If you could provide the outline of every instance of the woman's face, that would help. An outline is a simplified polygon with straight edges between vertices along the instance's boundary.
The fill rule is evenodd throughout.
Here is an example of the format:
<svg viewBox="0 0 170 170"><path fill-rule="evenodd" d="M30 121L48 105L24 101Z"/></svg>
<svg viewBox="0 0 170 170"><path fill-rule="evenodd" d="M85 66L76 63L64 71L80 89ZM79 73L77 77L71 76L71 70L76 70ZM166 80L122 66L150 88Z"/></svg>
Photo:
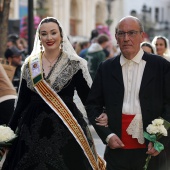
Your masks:
<svg viewBox="0 0 170 170"><path fill-rule="evenodd" d="M165 41L162 39L158 38L155 45L156 47L157 54L163 56L164 53L166 49L165 45Z"/></svg>
<svg viewBox="0 0 170 170"><path fill-rule="evenodd" d="M142 48L145 52L152 53L152 49L150 47L146 46L142 46Z"/></svg>
<svg viewBox="0 0 170 170"><path fill-rule="evenodd" d="M43 23L40 28L40 39L42 43L43 47L44 45L45 50L48 50L57 49L55 48L59 49L62 39L59 29L59 27L56 23L52 22L47 22L49 23Z"/></svg>

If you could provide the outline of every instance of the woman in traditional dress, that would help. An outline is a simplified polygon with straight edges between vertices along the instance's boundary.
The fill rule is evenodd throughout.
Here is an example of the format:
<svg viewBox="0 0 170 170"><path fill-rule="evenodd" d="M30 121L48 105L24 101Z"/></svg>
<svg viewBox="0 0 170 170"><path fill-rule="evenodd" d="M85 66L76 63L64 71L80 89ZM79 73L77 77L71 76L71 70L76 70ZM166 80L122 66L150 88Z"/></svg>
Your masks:
<svg viewBox="0 0 170 170"><path fill-rule="evenodd" d="M155 54L155 49L152 45L151 43L145 41L141 43L141 48L146 52L150 53Z"/></svg>
<svg viewBox="0 0 170 170"><path fill-rule="evenodd" d="M9 150L8 154L2 169L5 170L92 170L90 169L98 170L104 168L104 165L101 159L97 155L91 135L86 122L85 122L81 113L77 108L73 101L74 91L76 90L82 102L85 103L92 81L88 71L86 61L77 55L70 43L59 21L51 17L47 17L41 21L37 29L33 50L30 56L26 60L22 68L22 77L17 105L9 125L16 132L18 136ZM98 125L104 125L102 122Z"/></svg>
<svg viewBox="0 0 170 170"><path fill-rule="evenodd" d="M166 37L162 36L155 36L153 40L152 39L152 44L156 50L156 54L157 54L163 57L167 60L170 61L170 52L169 45L169 41Z"/></svg>

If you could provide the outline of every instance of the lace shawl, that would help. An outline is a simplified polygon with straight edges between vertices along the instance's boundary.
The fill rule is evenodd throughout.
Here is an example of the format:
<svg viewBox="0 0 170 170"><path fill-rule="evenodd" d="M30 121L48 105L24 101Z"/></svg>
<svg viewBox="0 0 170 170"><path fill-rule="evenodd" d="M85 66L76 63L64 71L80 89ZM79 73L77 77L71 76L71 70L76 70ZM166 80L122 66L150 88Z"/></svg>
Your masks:
<svg viewBox="0 0 170 170"><path fill-rule="evenodd" d="M55 66L49 77L50 83L51 81L51 86L57 93L62 90L62 89L80 68L82 70L83 76L87 82L88 86L90 87L92 83L92 81L87 68L87 62L83 59L79 57L80 58L74 58L76 57L66 54L68 53L63 52L61 58ZM26 80L28 88L36 92L36 91L33 86L32 82L31 77L29 66L29 58L32 56L29 56L23 65L22 70L22 78ZM40 56L40 53L39 54Z"/></svg>

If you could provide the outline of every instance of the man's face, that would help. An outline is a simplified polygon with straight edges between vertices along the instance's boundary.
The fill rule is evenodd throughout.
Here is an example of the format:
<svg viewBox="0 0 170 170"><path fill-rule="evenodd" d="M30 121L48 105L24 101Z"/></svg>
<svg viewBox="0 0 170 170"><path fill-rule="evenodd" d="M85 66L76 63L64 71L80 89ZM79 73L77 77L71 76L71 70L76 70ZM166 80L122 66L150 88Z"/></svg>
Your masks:
<svg viewBox="0 0 170 170"><path fill-rule="evenodd" d="M15 66L16 67L20 66L22 62L22 56L15 56L11 57L11 65Z"/></svg>
<svg viewBox="0 0 170 170"><path fill-rule="evenodd" d="M143 40L143 37L144 33L142 32L141 31L140 27L137 21L131 18L127 18L123 20L119 23L117 30L117 32L115 36L118 44L122 53L126 58L130 59L134 58L140 49L140 44Z"/></svg>
<svg viewBox="0 0 170 170"><path fill-rule="evenodd" d="M13 41L8 41L7 44L7 48L10 48L14 46L15 45L11 42Z"/></svg>

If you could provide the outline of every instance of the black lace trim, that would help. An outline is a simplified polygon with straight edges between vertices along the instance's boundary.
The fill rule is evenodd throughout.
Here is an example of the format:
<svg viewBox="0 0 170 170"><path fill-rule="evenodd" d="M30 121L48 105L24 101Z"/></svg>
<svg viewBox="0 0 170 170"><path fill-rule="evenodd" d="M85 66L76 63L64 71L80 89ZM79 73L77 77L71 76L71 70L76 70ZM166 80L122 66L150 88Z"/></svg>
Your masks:
<svg viewBox="0 0 170 170"><path fill-rule="evenodd" d="M29 169L42 170L41 168L50 170L53 169L58 169L56 170L62 169L67 170L67 168L63 161L62 156L59 151L67 144L68 140L72 138L71 134L68 131L59 119L60 118L56 119L56 115L53 113L48 114L44 112L44 113L40 114L34 121L36 122L29 129L29 126L25 124L22 126L22 130L20 131L21 139L22 143L26 146L23 148L27 148L28 152L26 152L18 164L17 169L23 169L21 170ZM49 132L45 132L47 127L48 128Z"/></svg>

